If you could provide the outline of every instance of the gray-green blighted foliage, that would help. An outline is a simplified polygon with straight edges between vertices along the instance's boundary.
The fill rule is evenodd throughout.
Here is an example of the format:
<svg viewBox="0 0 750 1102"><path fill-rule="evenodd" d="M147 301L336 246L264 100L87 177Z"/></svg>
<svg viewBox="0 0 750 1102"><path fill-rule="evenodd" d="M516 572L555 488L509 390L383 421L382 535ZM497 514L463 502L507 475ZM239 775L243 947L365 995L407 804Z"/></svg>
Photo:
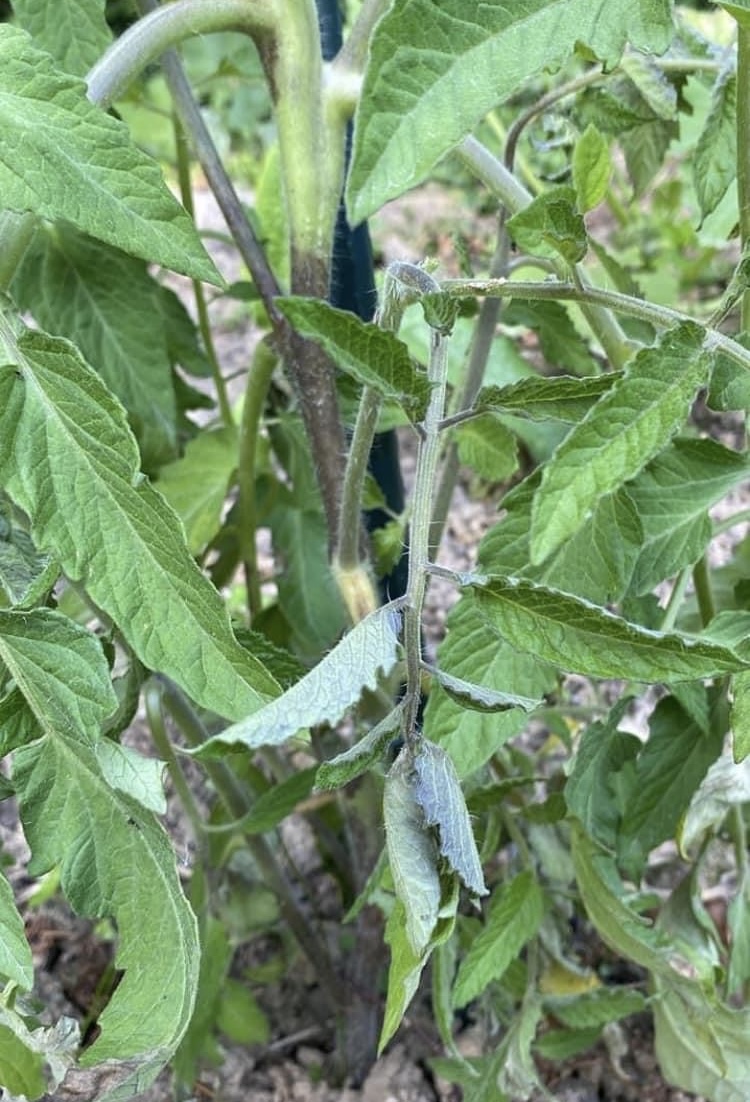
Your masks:
<svg viewBox="0 0 750 1102"><path fill-rule="evenodd" d="M0 126L5 138L0 153L0 188L5 208L16 211L30 211L43 218L65 220L90 235L147 260L212 283L221 284L221 279L201 244L192 223L166 187L157 165L136 148L123 124L87 101L85 83L56 69L51 57L35 46L23 31L3 23L0 27Z"/></svg>

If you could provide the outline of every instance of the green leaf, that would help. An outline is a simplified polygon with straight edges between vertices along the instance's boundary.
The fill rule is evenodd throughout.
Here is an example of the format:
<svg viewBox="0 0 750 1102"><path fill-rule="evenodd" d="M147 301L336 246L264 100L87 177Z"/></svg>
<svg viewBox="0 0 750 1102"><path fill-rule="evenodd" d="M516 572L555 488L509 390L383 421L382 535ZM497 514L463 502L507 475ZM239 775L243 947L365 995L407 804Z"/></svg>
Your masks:
<svg viewBox="0 0 750 1102"><path fill-rule="evenodd" d="M270 1026L267 1018L249 989L241 982L230 977L225 983L221 993L216 1021L217 1028L231 1040L241 1045L259 1044L266 1045L270 1036Z"/></svg>
<svg viewBox="0 0 750 1102"><path fill-rule="evenodd" d="M649 852L663 841L674 836L679 821L709 767L720 755L723 738L721 731L706 733L695 724L672 696L659 702L651 717L649 738L636 762L636 777L621 826L618 842L618 853L624 868L640 869Z"/></svg>
<svg viewBox="0 0 750 1102"><path fill-rule="evenodd" d="M225 427L202 432L187 444L183 456L160 470L156 486L183 522L188 549L195 555L203 551L219 531L222 514L230 484L235 475L238 459L237 431L233 428Z"/></svg>
<svg viewBox="0 0 750 1102"><path fill-rule="evenodd" d="M491 412L460 424L454 431L457 442L460 462L470 467L482 478L491 482L500 482L510 477L518 468L518 455L516 438Z"/></svg>
<svg viewBox="0 0 750 1102"><path fill-rule="evenodd" d="M60 613L49 609L36 609L28 612L0 611L0 657L8 668L27 703L37 717L42 714L48 716L56 729L72 734L78 732L97 732L118 704L110 679L109 668L101 645L95 636Z"/></svg>
<svg viewBox="0 0 750 1102"><path fill-rule="evenodd" d="M619 63L619 68L625 73L635 86L639 94L657 117L666 120L674 119L677 112L677 93L675 87L654 60L642 54L630 51L624 54Z"/></svg>
<svg viewBox="0 0 750 1102"><path fill-rule="evenodd" d="M526 206L507 221L508 230L518 247L534 255L556 259L560 257L568 264L572 265L583 259L587 251L587 236L583 218L575 206L576 192L568 186L558 185L536 197Z"/></svg>
<svg viewBox="0 0 750 1102"><path fill-rule="evenodd" d="M539 563L579 529L600 497L615 490L638 473L654 455L663 449L685 420L696 392L708 373L710 357L703 352L704 330L695 323L686 322L665 333L657 347L643 350L629 363L623 376L561 444L545 468L533 511L531 542L533 562Z"/></svg>
<svg viewBox="0 0 750 1102"><path fill-rule="evenodd" d="M691 680L716 676L737 670L744 664L731 650L690 636L646 630L589 603L532 583L497 576L473 584L480 618L512 646L565 669L596 677L639 680L649 682Z"/></svg>
<svg viewBox="0 0 750 1102"><path fill-rule="evenodd" d="M737 893L730 903L727 912L730 948L727 976L727 995L742 995L743 986L750 978L750 887L746 874Z"/></svg>
<svg viewBox="0 0 750 1102"><path fill-rule="evenodd" d="M542 893L531 871L525 870L508 883L502 885L492 893L485 924L478 936L473 939L468 952L460 964L453 993L454 1007L462 1007L475 998L494 980L500 979L512 961L516 959L523 946L537 934L544 912L544 903Z"/></svg>
<svg viewBox="0 0 750 1102"><path fill-rule="evenodd" d="M733 752L735 762L743 762L750 753L750 671L742 671L733 675L732 682L731 728L733 735Z"/></svg>
<svg viewBox="0 0 750 1102"><path fill-rule="evenodd" d="M599 987L575 996L546 996L544 1000L545 1010L552 1013L558 1020L570 1028L583 1030L593 1027L600 1027L606 1024L643 1011L647 1008L647 999L640 991L632 989Z"/></svg>
<svg viewBox="0 0 750 1102"><path fill-rule="evenodd" d="M662 452L627 486L643 526L643 541L631 582L631 592L637 595L650 592L658 583L697 561L704 552L712 536L712 526L708 511L711 506L750 474L750 458L735 452L710 439L686 439L676 441Z"/></svg>
<svg viewBox="0 0 750 1102"><path fill-rule="evenodd" d="M520 414L533 420L554 419L575 424L582 420L601 396L607 392L620 377L620 373L611 373L606 375L582 377L565 376L548 378L535 376L504 387L489 386L481 388L474 407L479 410L486 409L500 412Z"/></svg>
<svg viewBox="0 0 750 1102"><path fill-rule="evenodd" d="M401 719L401 708L394 709L362 738L348 749L329 761L322 763L318 768L315 783L316 789L321 790L342 787L370 769L383 758L384 753L399 727Z"/></svg>
<svg viewBox="0 0 750 1102"><path fill-rule="evenodd" d="M44 0L13 0L13 10L17 24L33 37L35 45L49 52L65 71L83 77L110 45L112 37L105 18L105 0L66 0L52 6Z"/></svg>
<svg viewBox="0 0 750 1102"><path fill-rule="evenodd" d="M376 689L380 670L386 676L395 665L398 655L398 638L400 619L391 607L384 606L361 621L304 677L282 695L246 719L227 728L206 742L195 752L198 757L213 756L229 746L243 745L249 748L280 744L303 729L323 723L335 724L357 702L364 688Z"/></svg>
<svg viewBox="0 0 750 1102"><path fill-rule="evenodd" d="M607 193L612 167L609 151L609 145L605 137L590 123L578 140L573 153L572 168L577 205L578 209L584 213L594 208L603 200Z"/></svg>
<svg viewBox="0 0 750 1102"><path fill-rule="evenodd" d="M274 785L258 797L250 811L240 819L224 826L214 828L218 831L242 832L249 835L269 832L294 811L298 804L311 793L318 766L313 766L308 768L298 770L285 780Z"/></svg>
<svg viewBox="0 0 750 1102"><path fill-rule="evenodd" d="M120 744L108 738L98 739L95 746L96 758L104 778L111 787L130 796L145 808L159 815L164 815L168 809L164 787L165 764L161 760L146 757L131 747Z"/></svg>
<svg viewBox="0 0 750 1102"><path fill-rule="evenodd" d="M744 366L732 360L720 350L715 356L706 401L710 409L719 411L732 410L740 410L744 412L750 405L750 371ZM750 333L742 332L732 338L744 348L750 348ZM740 293L744 293L747 283Z"/></svg>
<svg viewBox="0 0 750 1102"><path fill-rule="evenodd" d="M405 931L412 953L419 957L425 953L437 924L441 895L441 887L438 869L439 854L434 834L427 829L423 812L416 794L414 765L408 752L404 750L399 755L388 773L384 786L383 807L387 851L396 895L405 910Z"/></svg>
<svg viewBox="0 0 750 1102"><path fill-rule="evenodd" d="M99 1020L101 1035L81 1059L88 1067L107 1060L127 1061L145 1087L175 1049L190 1019L197 983L199 954L196 921L181 891L170 843L157 821L132 798L112 789L103 777L94 753L78 736L58 731L53 710L37 712L46 732L45 737L15 753L13 773L25 835L33 852L29 872L38 875L60 864L62 889L77 913L92 917L114 917L118 931L117 967L123 970L123 979Z"/></svg>
<svg viewBox="0 0 750 1102"><path fill-rule="evenodd" d="M186 549L180 523L153 487L139 477L136 443L128 431L123 409L67 342L26 330L16 342L0 316L0 360L12 366L0 367L0 481L4 481L9 495L32 520L32 537L40 550L54 553L69 577L82 583L96 604L112 618L144 666L172 677L197 702L231 719L246 714L279 689L264 667L237 644L230 629L224 604Z"/></svg>
<svg viewBox="0 0 750 1102"><path fill-rule="evenodd" d="M584 376L590 375L597 369L586 342L575 328L564 305L554 301L526 301L515 299L508 304L503 314L504 324L511 326L522 325L536 332L543 355L546 361L559 369L569 370Z"/></svg>
<svg viewBox="0 0 750 1102"><path fill-rule="evenodd" d="M30 607L43 601L57 579L60 569L49 555L39 553L26 533L14 525L9 512L4 509L4 502L0 496L0 592L4 593L9 603L16 607Z"/></svg>
<svg viewBox="0 0 750 1102"><path fill-rule="evenodd" d="M578 746L564 790L565 800L570 812L578 818L589 836L609 849L614 849L622 810L617 796L619 775L632 766L641 745L638 737L618 731L618 725L630 702L628 697L619 700L604 721L595 721L586 728Z"/></svg>
<svg viewBox="0 0 750 1102"><path fill-rule="evenodd" d="M475 684L453 676L437 668L427 667L430 674L434 677L450 698L465 708L485 713L504 712L518 707L529 714L544 703L541 699L534 699Z"/></svg>
<svg viewBox="0 0 750 1102"><path fill-rule="evenodd" d="M710 110L706 116L692 159L693 181L703 220L716 208L736 176L737 154L737 120L736 116L737 96L737 78L733 63L732 67L726 66L719 72L712 90Z"/></svg>
<svg viewBox="0 0 750 1102"><path fill-rule="evenodd" d="M627 39L641 50L660 52L667 48L672 32L668 6L660 0L653 4L644 0L569 0L563 6L544 0L528 0L510 7L483 3L479 0L443 0L439 5L426 0L398 0L378 23L371 42L370 57L356 115L353 158L347 189L347 211L353 225L425 178L435 163L464 137L491 110L539 72L556 68L583 43L610 68L619 58Z"/></svg>
<svg viewBox="0 0 750 1102"><path fill-rule="evenodd" d="M0 975L25 991L30 991L33 983L34 975L31 950L25 935L24 922L16 908L13 892L6 878L0 873Z"/></svg>
<svg viewBox="0 0 750 1102"><path fill-rule="evenodd" d="M62 72L49 55L36 48L23 31L4 23L0 27L0 128L6 141L0 154L0 189L6 209L33 212L43 219L68 221L82 231L134 255L198 279L221 285L222 281L187 215L166 187L157 165L133 145L124 124L87 101L84 81Z"/></svg>
<svg viewBox="0 0 750 1102"><path fill-rule="evenodd" d="M545 1059L557 1062L567 1060L591 1047L599 1040L602 1031L601 1027L596 1026L578 1030L558 1029L547 1029L535 1042L533 1051Z"/></svg>
<svg viewBox="0 0 750 1102"><path fill-rule="evenodd" d="M0 699L0 757L4 757L9 752L34 740L39 737L40 732L36 719L19 688L14 688Z"/></svg>
<svg viewBox="0 0 750 1102"><path fill-rule="evenodd" d="M715 831L724 821L732 808L750 802L750 762L746 760L739 764L734 761L728 747L712 764L692 797L687 811L679 824L677 840L681 853L687 857L702 842L706 833Z"/></svg>
<svg viewBox="0 0 750 1102"><path fill-rule="evenodd" d="M71 226L40 227L13 281L12 292L20 307L31 312L42 329L75 342L82 354L126 408L132 428L140 445L144 469L153 470L177 456L176 403L162 317L154 308L155 284L144 262L80 234Z"/></svg>
<svg viewBox="0 0 750 1102"><path fill-rule="evenodd" d="M233 948L227 935L226 925L208 913L202 923L199 979L194 1013L172 1062L173 1071L178 1082L192 1084L197 1078L207 1045L212 1041L218 1006L222 990L226 981L233 954Z"/></svg>
<svg viewBox="0 0 750 1102"><path fill-rule="evenodd" d="M444 750L428 740L421 739L414 761L414 796L424 815L425 822L437 828L440 852L470 891L477 896L487 895L488 891L485 885L481 864L463 794L452 760Z"/></svg>
<svg viewBox="0 0 750 1102"><path fill-rule="evenodd" d="M504 518L486 533L479 547L478 562L482 572L519 575L600 604L618 602L627 591L642 544L643 535L639 516L628 492L625 488L597 500L591 515L573 537L564 543L540 565L531 566L529 536L534 496L541 476L537 471L503 498Z"/></svg>
<svg viewBox="0 0 750 1102"><path fill-rule="evenodd" d="M664 163L665 157L672 142L679 137L679 123L675 120L665 120L657 118L653 121L647 122L628 131L621 136L620 141L625 157L628 174L633 184L636 196L642 196Z"/></svg>
<svg viewBox="0 0 750 1102"><path fill-rule="evenodd" d="M733 17L737 21L740 26L745 27L750 26L750 2L747 0L732 0L732 3L727 0L719 0L719 5Z"/></svg>
<svg viewBox="0 0 750 1102"><path fill-rule="evenodd" d="M353 376L357 381L374 389L384 398L396 400L411 419L418 421L422 419L427 407L431 388L426 376L414 366L405 344L392 333L362 320L348 311L337 309L322 301L299 297L277 298L276 304L298 332L322 346L340 369Z"/></svg>
<svg viewBox="0 0 750 1102"><path fill-rule="evenodd" d="M438 663L445 673L491 690L526 696L532 693L540 696L553 690L556 684L553 670L545 664L514 650L488 629L473 601L463 597L448 615L446 638L438 648ZM506 742L520 732L528 721L526 712L521 708L498 714L469 710L453 701L443 689L433 684L424 714L424 734L449 752L460 777L466 776L482 765Z"/></svg>

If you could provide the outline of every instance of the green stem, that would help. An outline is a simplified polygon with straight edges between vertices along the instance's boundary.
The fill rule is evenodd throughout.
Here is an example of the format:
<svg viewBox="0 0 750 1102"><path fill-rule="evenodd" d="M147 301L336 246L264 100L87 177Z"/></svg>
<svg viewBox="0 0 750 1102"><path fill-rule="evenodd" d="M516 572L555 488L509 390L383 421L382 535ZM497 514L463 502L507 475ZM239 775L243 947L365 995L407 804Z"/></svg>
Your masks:
<svg viewBox="0 0 750 1102"><path fill-rule="evenodd" d="M750 522L750 507L739 511L720 521L714 523L712 531L714 537L740 524Z"/></svg>
<svg viewBox="0 0 750 1102"><path fill-rule="evenodd" d="M737 28L737 93L736 116L737 140L737 162L736 166L740 239L741 249L743 253L750 242L750 88L747 84L750 80L750 28L739 22ZM750 326L750 291L745 290L742 297L741 318L741 330L746 331Z"/></svg>
<svg viewBox="0 0 750 1102"><path fill-rule="evenodd" d="M33 213L18 213L6 210L0 212L0 292L7 291L11 283L36 230L38 219Z"/></svg>
<svg viewBox="0 0 750 1102"><path fill-rule="evenodd" d="M203 839L203 818L173 748L165 727L162 706L162 688L154 679L146 683L144 694L144 703L148 722L154 744L161 759L165 762L177 796L189 822L196 842L200 845Z"/></svg>
<svg viewBox="0 0 750 1102"><path fill-rule="evenodd" d="M362 495L368 467L368 461L377 427L382 401L380 394L373 388L365 386L362 392L353 434L350 443L342 495L335 560L340 569L346 571L354 569L360 565Z"/></svg>
<svg viewBox="0 0 750 1102"><path fill-rule="evenodd" d="M309 920L298 904L292 887L265 839L260 835L248 835L245 840L248 848L260 871L265 883L276 895L283 916L299 945L312 964L321 987L334 1009L340 1009L345 997L340 980L336 973L328 950L310 925ZM223 762L210 760L202 762L218 795L231 817L241 819L250 809L249 800L232 771ZM180 728L188 744L193 748L199 745L209 736L186 700L176 687L160 678L164 687L164 703Z"/></svg>
<svg viewBox="0 0 750 1102"><path fill-rule="evenodd" d="M704 554L693 567L692 577L702 624L705 628L712 621L716 613L712 590L709 570L706 556Z"/></svg>
<svg viewBox="0 0 750 1102"><path fill-rule="evenodd" d="M661 621L660 630L664 632L672 631L690 580L691 572L689 568L684 568L677 576L674 583Z"/></svg>
<svg viewBox="0 0 750 1102"><path fill-rule="evenodd" d="M256 534L256 472L257 452L262 418L269 386L277 360L276 355L264 340L256 348L247 378L241 421L238 462L238 508L239 520L238 531L240 555L245 575L248 611L251 622L261 611L262 603L257 561Z"/></svg>
<svg viewBox="0 0 750 1102"><path fill-rule="evenodd" d="M219 404L222 420L225 426L231 427L234 422L224 379L221 372L214 344L203 285L200 281L193 279L192 286L199 327L204 347L210 366ZM189 216L194 219L194 205L189 161L187 151L185 132L175 113L172 114L177 156L177 171L182 203Z"/></svg>
<svg viewBox="0 0 750 1102"><path fill-rule="evenodd" d="M571 283L550 281L542 283L505 281L454 279L441 282L440 290L456 298L462 298L471 295L501 297L513 297L531 300L549 300L570 301L601 306L610 311L647 321L661 329L687 322L695 324L695 319L688 315L668 307L658 305L622 293L585 286L577 287ZM733 339L718 331L706 327L706 337L704 345L706 351L720 350L742 367L750 370L750 352Z"/></svg>
<svg viewBox="0 0 750 1102"><path fill-rule="evenodd" d="M366 66L369 47L375 25L390 6L390 0L364 0L343 46L332 64L332 68L352 71L359 73L363 72Z"/></svg>
<svg viewBox="0 0 750 1102"><path fill-rule="evenodd" d="M504 161L509 170L513 170L515 159L517 144L524 129L534 118L543 113L556 103L603 79L606 76L599 67L588 71L582 75L560 85L537 99L529 109L517 117L510 128L506 140Z"/></svg>
<svg viewBox="0 0 750 1102"><path fill-rule="evenodd" d="M145 67L170 48L187 38L217 32L234 30L249 34L261 43L272 35L281 17L278 3L274 0L175 0L175 2L155 8L118 38L90 71L87 77L89 99L106 109L125 92L130 84Z"/></svg>
<svg viewBox="0 0 750 1102"><path fill-rule="evenodd" d="M404 698L403 731L406 743L413 746L419 736L416 723L421 696L421 622L426 585L433 489L440 452L439 425L444 412L447 377L447 340L437 329L431 329L430 354L428 377L433 387L423 426L423 434L419 445L412 502L409 563L404 615L404 639L406 674L406 688Z"/></svg>

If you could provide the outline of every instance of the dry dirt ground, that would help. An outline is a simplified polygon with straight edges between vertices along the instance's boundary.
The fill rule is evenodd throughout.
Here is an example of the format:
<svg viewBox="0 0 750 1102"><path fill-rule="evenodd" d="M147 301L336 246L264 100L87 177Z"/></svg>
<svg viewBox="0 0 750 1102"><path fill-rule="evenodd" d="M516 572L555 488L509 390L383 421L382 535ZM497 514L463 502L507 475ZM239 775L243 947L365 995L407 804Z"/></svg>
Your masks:
<svg viewBox="0 0 750 1102"><path fill-rule="evenodd" d="M221 1066L204 1071L194 1088L194 1102L461 1102L461 1090L435 1078L426 1061L442 1052L432 1023L426 994L416 999L400 1032L359 1090L329 1086L324 1077L332 1035L311 978L300 963L290 970L281 986L256 992L271 1021L270 1044L250 1049L224 1043ZM656 1065L649 1019L645 1017L628 1020L608 1041L559 1066L541 1066L549 1093L560 1102L686 1102L691 1097L664 1084ZM62 902L55 900L27 912L28 932L37 965L39 991L54 1014L88 1015L98 979L110 958L110 947L95 936L90 923L73 917ZM450 257L450 236L441 228L454 212L443 208L441 191L428 188L387 210L374 227L378 248L387 261L404 252L402 242L408 240L407 258L419 260L428 247ZM472 499L464 483L457 490L442 559L459 569L470 568L478 539L496 515L492 502ZM253 338L235 305L230 307L219 321L219 358L226 373L245 369ZM0 805L0 827L3 850L17 861L9 871L20 899L27 898L31 886L24 873L25 848L17 828L12 800ZM439 639L451 590L437 585L432 589L427 617L433 644ZM485 1042L478 1024L468 1021L456 1041L467 1056L481 1051ZM173 1096L166 1072L151 1089L139 1097L145 1102L170 1102ZM203 228L223 228L210 200L204 196L199 203L199 221ZM239 276L230 253L220 247L217 260L228 279Z"/></svg>

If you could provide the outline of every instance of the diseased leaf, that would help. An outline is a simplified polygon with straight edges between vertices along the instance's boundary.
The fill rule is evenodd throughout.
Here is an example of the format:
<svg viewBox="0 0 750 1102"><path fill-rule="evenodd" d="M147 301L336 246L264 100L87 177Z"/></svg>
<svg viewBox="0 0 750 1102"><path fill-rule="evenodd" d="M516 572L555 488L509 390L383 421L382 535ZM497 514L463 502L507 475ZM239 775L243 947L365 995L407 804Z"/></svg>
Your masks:
<svg viewBox="0 0 750 1102"><path fill-rule="evenodd" d="M462 790L451 758L444 750L428 740L421 739L413 764L415 772L414 793L417 804L421 807L426 823L437 828L440 852L470 891L478 897L487 894L480 860Z"/></svg>
<svg viewBox="0 0 750 1102"><path fill-rule="evenodd" d="M41 328L54 335L65 337L74 342L89 363L126 408L134 434L139 441L144 468L150 471L177 457L177 414L170 362L162 317L154 308L155 284L144 262L79 233L70 225L40 227L18 270L11 289L20 307L31 312Z"/></svg>
<svg viewBox="0 0 750 1102"><path fill-rule="evenodd" d="M737 78L733 60L732 66L725 66L718 74L712 92L710 109L707 115L692 158L693 181L701 212L704 219L717 207L736 175L737 155L737 121L736 116Z"/></svg>
<svg viewBox="0 0 750 1102"><path fill-rule="evenodd" d="M342 787L367 771L380 761L399 726L401 718L401 708L394 709L362 738L348 749L329 761L323 763L318 767L315 783L316 789L321 790Z"/></svg>
<svg viewBox="0 0 750 1102"><path fill-rule="evenodd" d="M540 696L553 690L556 684L553 670L547 664L514 650L489 629L470 598L463 597L448 616L446 638L438 648L438 662L445 673L492 690L523 695L534 693ZM481 713L456 704L440 687L433 685L424 714L424 734L449 752L460 778L464 777L482 765L506 742L520 732L528 721L526 712L520 708L502 713Z"/></svg>
<svg viewBox="0 0 750 1102"><path fill-rule="evenodd" d="M473 940L459 967L453 993L454 1007L462 1007L475 998L494 980L500 979L508 967L517 957L524 945L537 934L544 912L543 895L531 870L526 870L493 891L484 925L480 933Z"/></svg>
<svg viewBox="0 0 750 1102"><path fill-rule="evenodd" d="M33 983L33 961L30 947L25 935L24 922L16 907L13 892L5 876L0 873L0 976L19 987L23 991L30 991Z"/></svg>
<svg viewBox="0 0 750 1102"><path fill-rule="evenodd" d="M4 207L17 212L30 211L45 219L66 221L92 236L134 255L190 276L220 285L221 279L184 210L171 195L156 164L133 145L125 124L88 102L84 82L58 69L50 55L36 48L25 32L6 23L0 25L0 129L5 139L0 155L0 191Z"/></svg>
<svg viewBox="0 0 750 1102"><path fill-rule="evenodd" d="M554 419L575 424L582 420L599 398L608 391L621 375L615 372L605 375L578 378L571 376L564 376L548 378L536 376L502 387L489 386L481 388L474 408L517 414L536 420Z"/></svg>
<svg viewBox="0 0 750 1102"><path fill-rule="evenodd" d="M712 536L712 528L708 508L750 475L750 459L729 449L710 439L678 439L656 457L628 486L628 491L635 505L643 527L643 541L631 582L631 592L638 595L651 591L658 583L697 561L704 552Z"/></svg>
<svg viewBox="0 0 750 1102"><path fill-rule="evenodd" d="M68 0L52 5L43 0L13 0L13 10L17 24L32 36L35 45L49 52L65 71L83 77L111 44L112 36L105 18L105 0Z"/></svg>
<svg viewBox="0 0 750 1102"><path fill-rule="evenodd" d="M684 421L697 390L708 374L710 357L703 352L704 330L695 323L686 322L665 333L657 347L641 350L626 368L624 375L565 439L545 468L533 508L531 541L532 561L538 564L579 529L600 497L615 490L638 473L654 455L665 447Z"/></svg>
<svg viewBox="0 0 750 1102"><path fill-rule="evenodd" d="M160 470L156 486L180 518L184 526L188 548L195 556L203 551L219 531L222 514L230 484L237 468L238 456L237 432L234 428L225 427L212 430L205 430L187 444L183 456Z"/></svg>
<svg viewBox="0 0 750 1102"><path fill-rule="evenodd" d="M673 31L666 3L625 0L570 0L562 6L543 0L524 0L511 6L486 4L478 0L443 0L439 5L426 0L398 0L378 23L371 42L370 58L356 116L353 160L347 188L347 207L350 223L357 224L382 205L422 181L436 162L465 136L491 110L539 72L556 68L582 43L610 67L618 60L627 39L639 49L659 52L667 47Z"/></svg>
<svg viewBox="0 0 750 1102"><path fill-rule="evenodd" d="M490 688L463 680L436 668L427 667L430 673L450 697L465 708L487 713L502 712L518 707L529 714L544 703L541 699L534 699Z"/></svg>
<svg viewBox="0 0 750 1102"><path fill-rule="evenodd" d="M583 259L587 250L587 236L583 218L575 206L576 195L573 188L557 185L533 199L529 204L510 218L507 223L508 230L518 247L534 255L555 259L561 258L568 264L572 265Z"/></svg>
<svg viewBox="0 0 750 1102"><path fill-rule="evenodd" d="M512 646L566 669L601 678L626 678L647 682L691 680L715 676L740 669L745 663L729 649L691 636L646 630L592 604L544 587L516 579L492 577L473 583L479 616Z"/></svg>
<svg viewBox="0 0 750 1102"><path fill-rule="evenodd" d="M247 714L279 689L264 667L235 642L221 598L199 570L185 546L179 521L152 487L138 475L137 446L127 427L123 410L68 342L27 330L16 340L0 315L0 359L10 366L0 369L0 475L9 495L32 520L32 536L38 549L54 554L71 580L81 581L95 603L113 619L144 666L172 677L195 701L231 719Z"/></svg>
<svg viewBox="0 0 750 1102"><path fill-rule="evenodd" d="M491 412L460 424L454 431L457 441L459 458L461 463L471 467L482 478L491 482L500 482L510 477L518 468L517 438Z"/></svg>
<svg viewBox="0 0 750 1102"><path fill-rule="evenodd" d="M305 676L281 696L247 718L227 728L206 742L195 752L198 757L213 756L232 744L253 748L264 745L278 745L305 728L323 723L336 723L359 698L364 688L376 689L379 671L386 675L393 668L398 656L399 615L389 606L384 606L361 621Z"/></svg>
<svg viewBox="0 0 750 1102"><path fill-rule="evenodd" d="M387 851L397 898L404 907L405 929L410 949L415 956L420 957L425 953L437 923L440 905L441 889L438 867L439 855L435 837L427 827L424 814L416 795L416 777L412 760L407 751L402 750L390 770L384 786L383 807Z"/></svg>
<svg viewBox="0 0 750 1102"><path fill-rule="evenodd" d="M426 410L431 388L426 376L415 367L405 345L394 334L371 323L366 323L350 312L334 308L323 301L307 298L287 297L277 299L276 303L298 332L320 344L331 357L340 369L350 374L361 383L373 388L385 398L396 400L413 420L421 420Z"/></svg>
<svg viewBox="0 0 750 1102"><path fill-rule="evenodd" d="M650 735L636 762L636 780L628 799L627 812L622 821L618 841L618 852L621 864L629 870L640 869L650 850L663 841L674 836L679 821L709 767L721 753L723 737L721 731L705 733L693 722L673 697L667 697L659 702L650 719Z"/></svg>
<svg viewBox="0 0 750 1102"><path fill-rule="evenodd" d="M606 196L612 168L607 139L590 122L576 143L573 153L572 168L575 191L578 209L584 213L596 207Z"/></svg>

